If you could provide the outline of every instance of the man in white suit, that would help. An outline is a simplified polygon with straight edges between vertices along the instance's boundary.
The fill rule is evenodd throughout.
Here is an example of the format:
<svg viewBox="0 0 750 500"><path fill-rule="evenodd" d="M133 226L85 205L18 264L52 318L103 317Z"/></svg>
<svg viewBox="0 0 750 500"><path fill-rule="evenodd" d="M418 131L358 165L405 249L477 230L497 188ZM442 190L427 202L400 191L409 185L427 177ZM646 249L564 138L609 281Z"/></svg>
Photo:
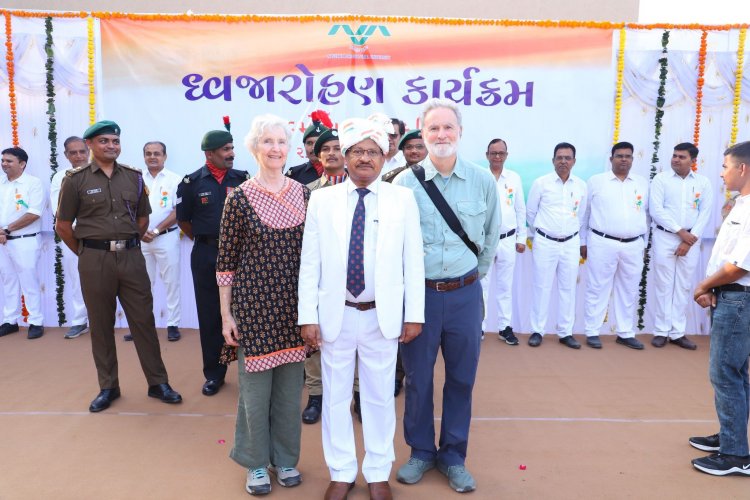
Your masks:
<svg viewBox="0 0 750 500"><path fill-rule="evenodd" d="M345 120L339 128L340 143L348 166L349 180L326 189L313 191L308 207L303 242L299 286L299 323L302 327L302 335L308 345L321 350L323 394L322 435L324 454L332 478L325 499L344 499L353 486L358 470L350 407L355 361L358 365L365 455L361 468L369 486L371 498L392 498L388 480L394 458L395 407L393 386L383 381L394 380L398 342L408 343L420 333L424 319L424 267L419 213L412 191L379 181L388 145L387 118L376 115L368 119Z"/></svg>

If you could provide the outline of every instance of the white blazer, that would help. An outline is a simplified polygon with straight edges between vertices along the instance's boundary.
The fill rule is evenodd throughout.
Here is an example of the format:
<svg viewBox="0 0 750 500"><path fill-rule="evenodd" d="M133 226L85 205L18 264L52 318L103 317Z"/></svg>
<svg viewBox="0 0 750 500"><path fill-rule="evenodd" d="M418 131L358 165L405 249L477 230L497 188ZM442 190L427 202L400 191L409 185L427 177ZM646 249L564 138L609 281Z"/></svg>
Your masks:
<svg viewBox="0 0 750 500"><path fill-rule="evenodd" d="M418 207L411 190L384 182L379 183L377 195L378 211L377 244L374 267L374 287L378 323L385 338L396 338L400 336L403 322L424 323L424 255ZM319 324L323 341L334 342L341 331L346 297L347 249L350 236L347 230L351 221L347 221L347 187L345 182L334 186L313 191L308 205L303 239L298 290L298 321L300 325Z"/></svg>

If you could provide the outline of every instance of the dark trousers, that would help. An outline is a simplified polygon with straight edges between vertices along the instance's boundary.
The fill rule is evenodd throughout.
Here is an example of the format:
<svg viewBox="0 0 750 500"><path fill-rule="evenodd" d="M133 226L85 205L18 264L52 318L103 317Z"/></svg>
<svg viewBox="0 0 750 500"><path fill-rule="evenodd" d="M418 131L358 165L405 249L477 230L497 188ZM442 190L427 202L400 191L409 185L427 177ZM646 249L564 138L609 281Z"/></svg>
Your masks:
<svg viewBox="0 0 750 500"><path fill-rule="evenodd" d="M446 465L463 465L466 457L471 416L472 393L479 358L481 337L476 333L481 330L482 296L481 284L478 280L471 284L450 292L440 292L426 287L425 304L425 323L421 334L409 343L400 345L406 375L405 396L404 432L406 443L412 448L410 456L427 461L436 460ZM445 364L445 383L443 387L443 402L439 449L435 445L434 411L433 394L434 367L436 362L438 349L441 349Z"/></svg>
<svg viewBox="0 0 750 500"><path fill-rule="evenodd" d="M204 377L208 380L224 380L227 369L226 365L219 363L219 359L224 340L222 333L222 326L218 285L216 281L216 264L218 253L218 247L196 241L193 247L191 255L191 266L200 334L202 352Z"/></svg>
<svg viewBox="0 0 750 500"><path fill-rule="evenodd" d="M92 350L101 389L119 388L118 365L114 333L116 302L118 297L123 308L143 372L149 385L168 383L168 377L161 356L153 313L153 299L144 258L139 247L116 252L87 248L80 254L78 264L82 293L89 317Z"/></svg>

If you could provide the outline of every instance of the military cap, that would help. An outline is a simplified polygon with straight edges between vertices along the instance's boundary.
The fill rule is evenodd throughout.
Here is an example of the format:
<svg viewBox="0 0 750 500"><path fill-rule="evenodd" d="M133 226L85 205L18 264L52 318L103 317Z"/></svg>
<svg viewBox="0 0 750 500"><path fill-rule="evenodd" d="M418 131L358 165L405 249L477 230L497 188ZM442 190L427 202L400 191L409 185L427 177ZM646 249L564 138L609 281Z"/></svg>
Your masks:
<svg viewBox="0 0 750 500"><path fill-rule="evenodd" d="M314 145L314 152L315 156L319 156L322 148L325 143L335 140L339 140L338 133L337 129L327 129L320 134Z"/></svg>
<svg viewBox="0 0 750 500"><path fill-rule="evenodd" d="M90 139L100 135L109 134L113 134L119 136L121 132L119 125L112 121L107 120L103 120L95 123L86 130L83 135L83 139Z"/></svg>
<svg viewBox="0 0 750 500"><path fill-rule="evenodd" d="M316 110L310 114L312 121L311 125L307 127L303 135L303 143L311 136L318 136L327 130L332 129L333 125L329 116L327 113L321 110Z"/></svg>
<svg viewBox="0 0 750 500"><path fill-rule="evenodd" d="M407 141L414 139L422 139L421 129L414 129L404 134L400 141L398 145L398 149L403 151L405 145Z"/></svg>
<svg viewBox="0 0 750 500"><path fill-rule="evenodd" d="M227 144L233 142L233 137L229 132L222 130L214 130L206 133L202 139L201 146L202 151L210 151L218 149Z"/></svg>

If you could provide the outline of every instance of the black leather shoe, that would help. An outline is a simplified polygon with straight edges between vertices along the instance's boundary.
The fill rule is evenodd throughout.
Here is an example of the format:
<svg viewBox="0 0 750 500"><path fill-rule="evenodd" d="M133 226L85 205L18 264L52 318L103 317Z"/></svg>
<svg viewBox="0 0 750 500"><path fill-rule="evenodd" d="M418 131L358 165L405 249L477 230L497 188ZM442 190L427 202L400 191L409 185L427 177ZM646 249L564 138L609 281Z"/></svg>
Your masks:
<svg viewBox="0 0 750 500"><path fill-rule="evenodd" d="M130 334L125 334L123 338L124 341L128 342L133 341L133 336Z"/></svg>
<svg viewBox="0 0 750 500"><path fill-rule="evenodd" d="M27 336L28 339L37 339L42 337L44 333L44 328L43 326L35 325L29 325Z"/></svg>
<svg viewBox="0 0 750 500"><path fill-rule="evenodd" d="M0 337L13 333L18 332L19 328L18 324L3 323L0 327Z"/></svg>
<svg viewBox="0 0 750 500"><path fill-rule="evenodd" d="M534 347L538 347L542 342L543 338L541 334L535 332L529 337L528 344L529 346Z"/></svg>
<svg viewBox="0 0 750 500"><path fill-rule="evenodd" d="M102 389L95 399L91 403L89 409L90 412L99 412L104 410L110 407L111 403L115 400L120 397L121 393L119 388L114 388L110 389Z"/></svg>
<svg viewBox="0 0 750 500"><path fill-rule="evenodd" d="M615 343L623 345L632 349L643 350L644 348L643 344L635 338L625 338L618 336Z"/></svg>
<svg viewBox="0 0 750 500"><path fill-rule="evenodd" d="M322 395L310 395L307 405L302 414L302 419L303 423L308 424L313 424L319 421L321 413L322 401Z"/></svg>
<svg viewBox="0 0 750 500"><path fill-rule="evenodd" d="M218 393L220 389L224 384L224 380L222 379L220 380L207 380L203 385L202 390L202 394L208 396L212 396Z"/></svg>
<svg viewBox="0 0 750 500"><path fill-rule="evenodd" d="M179 330L177 326L168 326L167 331L167 340L170 341L176 341L180 340L181 336L181 332Z"/></svg>
<svg viewBox="0 0 750 500"><path fill-rule="evenodd" d="M656 336L656 335L651 339L651 344L652 346L657 348L661 348L665 346L667 342L667 337L665 336Z"/></svg>
<svg viewBox="0 0 750 500"><path fill-rule="evenodd" d="M159 399L163 402L171 404L181 403L182 399L181 395L172 389L168 383L160 384L149 386L148 391L148 396Z"/></svg>
<svg viewBox="0 0 750 500"><path fill-rule="evenodd" d="M691 341L684 335L676 339L669 339L669 343L673 344L685 349L692 350L696 350L698 346Z"/></svg>
<svg viewBox="0 0 750 500"><path fill-rule="evenodd" d="M559 342L564 345L570 348L575 349L580 349L581 346L579 342L575 340L573 336L569 335L567 336L559 339Z"/></svg>
<svg viewBox="0 0 750 500"><path fill-rule="evenodd" d="M354 403L353 406L353 410L359 422L361 423L362 421L361 407L360 400L360 394L357 390L356 392L355 390L353 399Z"/></svg>
<svg viewBox="0 0 750 500"><path fill-rule="evenodd" d="M602 344L600 339L599 336L587 336L586 342L587 346L592 347L590 348L600 349L602 348Z"/></svg>
<svg viewBox="0 0 750 500"><path fill-rule="evenodd" d="M400 379L395 379L394 393L394 397L398 397L403 387L403 381Z"/></svg>

